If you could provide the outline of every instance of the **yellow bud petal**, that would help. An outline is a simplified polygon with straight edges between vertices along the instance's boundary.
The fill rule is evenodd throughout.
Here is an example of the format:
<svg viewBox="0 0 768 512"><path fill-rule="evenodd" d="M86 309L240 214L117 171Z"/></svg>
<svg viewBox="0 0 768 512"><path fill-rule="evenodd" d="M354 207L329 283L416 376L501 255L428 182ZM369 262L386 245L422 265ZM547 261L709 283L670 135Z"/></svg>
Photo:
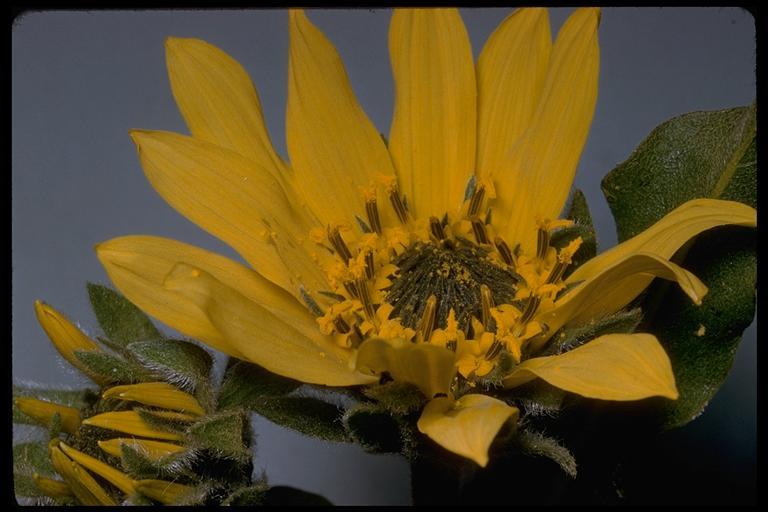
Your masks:
<svg viewBox="0 0 768 512"><path fill-rule="evenodd" d="M142 403L146 405L159 407L176 411L185 412L200 416L206 413L194 396L184 392L169 384L162 382L151 382L130 385L116 386L105 391L102 397L106 399L111 398Z"/></svg>
<svg viewBox="0 0 768 512"><path fill-rule="evenodd" d="M86 367L75 356L75 351L100 351L99 346L74 325L62 314L50 306L38 300L35 304L36 315L41 326L48 336L54 346L67 361L85 373L90 375Z"/></svg>
<svg viewBox="0 0 768 512"><path fill-rule="evenodd" d="M99 414L83 420L82 424L114 430L140 436L152 438L176 441L183 439L180 435L175 433L159 430L144 421L136 411L118 411Z"/></svg>
<svg viewBox="0 0 768 512"><path fill-rule="evenodd" d="M182 495L190 491L192 487L161 480L141 480L136 482L136 490L149 497L166 505L175 504Z"/></svg>
<svg viewBox="0 0 768 512"><path fill-rule="evenodd" d="M115 438L108 440L98 441L98 446L107 453L116 457L122 457L121 445L126 445L136 450L151 459L157 460L172 454L185 451L185 447L174 444L157 441L132 438Z"/></svg>
<svg viewBox="0 0 768 512"><path fill-rule="evenodd" d="M129 495L135 492L134 481L125 474L113 467L93 457L73 448L60 441L59 447L67 456L84 467L102 477L114 485L119 489Z"/></svg>
<svg viewBox="0 0 768 512"><path fill-rule="evenodd" d="M61 427L63 431L72 434L77 431L81 423L80 414L78 409L49 402L29 397L19 397L14 400L15 405L25 414L42 424L48 427L56 414L59 414L61 421Z"/></svg>
<svg viewBox="0 0 768 512"><path fill-rule="evenodd" d="M35 484L40 490L48 496L54 498L64 498L74 496L73 491L67 483L61 481L48 478L42 476L35 472L32 477Z"/></svg>

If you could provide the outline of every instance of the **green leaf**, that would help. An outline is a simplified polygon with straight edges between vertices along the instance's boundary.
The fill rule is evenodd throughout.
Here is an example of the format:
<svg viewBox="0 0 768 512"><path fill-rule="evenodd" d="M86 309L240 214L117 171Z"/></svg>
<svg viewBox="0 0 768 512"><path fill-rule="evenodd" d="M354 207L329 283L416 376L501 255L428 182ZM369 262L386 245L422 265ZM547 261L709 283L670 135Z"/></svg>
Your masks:
<svg viewBox="0 0 768 512"><path fill-rule="evenodd" d="M159 375L166 381L183 389L193 392L202 384L207 384L213 362L211 355L204 349L192 343L180 340L168 340L132 342L128 346L128 351L142 366Z"/></svg>
<svg viewBox="0 0 768 512"><path fill-rule="evenodd" d="M681 204L692 199L704 197L737 200L756 207L755 125L755 106L718 111L695 112L676 117L657 127L638 147L627 160L610 172L602 181L602 188L616 221L619 241L623 241L639 233Z"/></svg>
<svg viewBox="0 0 768 512"><path fill-rule="evenodd" d="M129 343L137 341L158 340L164 338L152 323L149 317L119 293L107 287L93 283L88 283L87 287L89 296L94 312L101 327L110 341L119 343L125 346Z"/></svg>
<svg viewBox="0 0 768 512"><path fill-rule="evenodd" d="M264 496L269 487L265 482L259 482L253 485L240 488L231 493L221 504L224 506L259 506L264 504Z"/></svg>
<svg viewBox="0 0 768 512"><path fill-rule="evenodd" d="M13 462L14 484L15 494L19 496L36 497L44 495L31 478L34 473L38 473L44 476L51 477L55 476L55 472L51 464L46 444L39 442L27 442L14 445L13 450Z"/></svg>
<svg viewBox="0 0 768 512"><path fill-rule="evenodd" d="M710 290L698 308L678 293L666 293L671 289L668 284L657 281L651 286L640 304L646 315L640 330L655 334L669 354L680 395L677 401L664 401L661 407L663 426L670 428L683 425L699 415L728 375L743 330L753 321L755 307L756 261L754 231L746 228L724 227L707 231L674 256L676 262L699 277ZM654 130L629 158L603 179L603 189L615 218L620 242L635 235L687 200L702 197L733 200L756 206L755 105L721 111L689 113L671 120Z"/></svg>
<svg viewBox="0 0 768 512"><path fill-rule="evenodd" d="M630 310L624 310L586 324L565 327L559 330L552 338L547 346L538 356L554 355L566 352L602 335L616 333L630 333L635 331L643 316L642 310L638 307Z"/></svg>
<svg viewBox="0 0 768 512"><path fill-rule="evenodd" d="M268 506L333 506L333 504L323 496L287 486L275 486L270 488L263 494L263 505Z"/></svg>
<svg viewBox="0 0 768 512"><path fill-rule="evenodd" d="M348 440L342 421L343 410L337 406L313 397L303 396L287 396L283 397L264 397L251 401L248 405L248 409L279 425L295 430L303 434L328 441L343 442Z"/></svg>
<svg viewBox="0 0 768 512"><path fill-rule="evenodd" d="M550 243L554 247L558 249L564 247L572 240L580 236L582 239L582 245L574 256L572 264L566 271L565 276L569 275L575 269L586 261L594 257L597 253L597 244L596 235L586 198L581 190L575 189L566 214L566 218L574 221L574 225L570 227L558 230L553 233Z"/></svg>
<svg viewBox="0 0 768 512"><path fill-rule="evenodd" d="M112 384L125 384L141 382L152 380L152 375L143 368L135 363L105 352L97 351L75 351L75 355L80 362L87 368L89 372L103 380Z"/></svg>
<svg viewBox="0 0 768 512"><path fill-rule="evenodd" d="M577 464L575 459L569 450L563 446L555 439L531 430L519 430L516 439L516 443L523 453L533 456L539 456L548 458L557 463L570 478L575 478L577 474Z"/></svg>
<svg viewBox="0 0 768 512"><path fill-rule="evenodd" d="M221 457L239 460L249 459L248 447L244 438L247 431L243 414L238 411L234 411L207 417L190 426L187 433L187 437L191 446L209 450Z"/></svg>
<svg viewBox="0 0 768 512"><path fill-rule="evenodd" d="M237 360L231 359L232 364L226 370L223 382L218 396L218 406L221 410L240 407L253 410L262 397L278 397L288 394L301 386L301 382L274 374L257 365Z"/></svg>
<svg viewBox="0 0 768 512"><path fill-rule="evenodd" d="M124 444L120 446L121 452L121 461L123 470L129 474L133 479L163 479L175 481L187 473L192 460L195 456L192 451L188 451L170 455L162 458L154 460L147 457L142 453L128 444Z"/></svg>
<svg viewBox="0 0 768 512"><path fill-rule="evenodd" d="M390 412L397 415L404 415L421 409L426 401L425 397L418 387L409 383L395 381L391 381L382 385L365 387L362 391L364 395L378 402L378 405Z"/></svg>
<svg viewBox="0 0 768 512"><path fill-rule="evenodd" d="M744 329L749 326L754 317L756 272L755 235L752 230L722 228L703 234L690 249L683 266L696 275L709 287L709 291L698 308L680 294L668 293L658 284L653 285L648 295L650 301L661 295L654 315L640 328L656 334L670 358L680 396L677 401L665 401L662 407L664 427L671 428L681 426L698 416L723 383L733 363L733 359Z"/></svg>
<svg viewBox="0 0 768 512"><path fill-rule="evenodd" d="M344 425L351 438L365 450L372 453L399 453L403 447L400 425L398 421L383 408L371 403L359 403L345 412L343 419Z"/></svg>

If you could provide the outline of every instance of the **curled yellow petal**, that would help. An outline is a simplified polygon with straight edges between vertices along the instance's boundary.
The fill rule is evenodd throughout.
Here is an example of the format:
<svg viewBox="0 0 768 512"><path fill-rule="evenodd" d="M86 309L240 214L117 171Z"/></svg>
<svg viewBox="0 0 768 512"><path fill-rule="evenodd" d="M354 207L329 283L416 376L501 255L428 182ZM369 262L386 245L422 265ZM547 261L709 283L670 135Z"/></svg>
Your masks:
<svg viewBox="0 0 768 512"><path fill-rule="evenodd" d="M532 117L533 122L519 140L510 149L507 162L502 165L505 169L494 182L498 199L491 205L497 212L498 229L506 240L518 240L529 253L536 249L536 218L558 218L568 196L582 150L587 139L597 98L599 63L598 28L600 16L599 9L585 8L576 10L562 26L553 47L549 67L538 104Z"/></svg>
<svg viewBox="0 0 768 512"><path fill-rule="evenodd" d="M707 287L694 275L673 263L653 254L647 253L638 253L629 255L575 288L555 303L554 308L537 317L537 321L546 324L550 335L567 323L578 324L601 318L618 311L635 298L638 281L646 282L645 287L655 276L676 282L695 304L700 304L707 291ZM543 336L532 340L533 351L541 346L549 338Z"/></svg>
<svg viewBox="0 0 768 512"><path fill-rule="evenodd" d="M57 480L44 477L37 473L33 473L32 477L35 484L43 493L52 498L65 498L74 496L73 491L67 483Z"/></svg>
<svg viewBox="0 0 768 512"><path fill-rule="evenodd" d="M135 491L133 480L125 474L113 467L93 457L73 448L60 441L59 447L66 455L79 464L100 476L114 485L119 489L129 495Z"/></svg>
<svg viewBox="0 0 768 512"><path fill-rule="evenodd" d="M397 381L407 382L416 385L429 399L436 395L449 393L451 381L456 372L453 352L442 347L426 343L413 343L398 339L386 340L379 338L373 338L365 341L359 348L357 356L356 365L359 371L378 375L386 371Z"/></svg>
<svg viewBox="0 0 768 512"><path fill-rule="evenodd" d="M49 305L37 300L34 306L38 321L59 353L71 364L90 376L87 369L75 355L75 351L100 351L99 345L86 335L62 314Z"/></svg>
<svg viewBox="0 0 768 512"><path fill-rule="evenodd" d="M548 68L552 44L547 10L543 8L523 8L516 10L505 19L491 35L483 48L477 63L478 99L478 130L477 173L481 180L495 177L501 180L505 179L503 172L513 171L505 167L508 152L533 121L533 115L541 95Z"/></svg>
<svg viewBox="0 0 768 512"><path fill-rule="evenodd" d="M277 374L305 382L333 386L341 386L368 383L374 379L355 372L349 365L350 352L340 347L328 336L323 335L315 328L310 338L303 332L295 328L294 324L283 320L255 302L251 301L235 288L229 286L203 270L188 265L178 264L165 279L165 287L193 303L204 312L210 322L222 335L228 344L233 347L249 361L256 363Z"/></svg>
<svg viewBox="0 0 768 512"><path fill-rule="evenodd" d="M151 440L132 438L115 438L107 440L98 441L98 446L105 452L118 458L122 456L121 446L125 445L136 450L151 459L157 460L167 456L185 451L185 447L174 444Z"/></svg>
<svg viewBox="0 0 768 512"><path fill-rule="evenodd" d="M643 232L586 262L574 271L565 281L571 283L588 279L600 273L607 267L623 259L628 255L639 252L651 253L665 259L669 259L688 241L703 232L718 226L731 225L750 227L756 227L757 218L756 209L738 202L704 198L688 201L673 210ZM640 281L632 290L634 296L638 295L645 287Z"/></svg>
<svg viewBox="0 0 768 512"><path fill-rule="evenodd" d="M157 501L166 505L171 505L177 502L180 497L192 489L192 487L167 481L148 479L136 481L136 490L141 493Z"/></svg>
<svg viewBox="0 0 768 512"><path fill-rule="evenodd" d="M145 437L175 441L181 440L183 437L175 433L159 430L150 425L142 419L138 412L134 411L119 411L115 412L102 413L83 420L83 424L117 431Z"/></svg>
<svg viewBox="0 0 768 512"><path fill-rule="evenodd" d="M289 35L290 39L288 89L288 98L286 116L286 141L294 174L292 182L312 210L316 212L324 223L337 224L354 222L355 214L365 219L365 203L358 187L370 187L380 175L395 176L389 155L380 135L356 100L340 57L332 44L301 10L290 10L289 15ZM385 205L389 202L383 190L379 190L379 204Z"/></svg>
<svg viewBox="0 0 768 512"><path fill-rule="evenodd" d="M423 411L417 425L418 429L444 448L474 461L483 468L489 462L488 449L501 428L508 421L516 422L519 415L519 410L497 399L485 395L475 394L467 394L455 401L450 397L436 398L429 402Z"/></svg>
<svg viewBox="0 0 768 512"><path fill-rule="evenodd" d="M470 43L465 27L457 9L396 9L392 16L389 33L389 49L395 85L395 106L389 140L389 146L401 186L413 215L422 219L433 215L440 216L461 206L466 185L474 169L476 140L476 88L474 67Z"/></svg>
<svg viewBox="0 0 768 512"><path fill-rule="evenodd" d="M559 355L528 359L514 369L503 381L506 388L518 386L538 377L559 388L591 398L621 401L637 400L653 396L660 396L677 400L678 393L669 359L664 349L652 334L609 334L597 338L577 348Z"/></svg>
<svg viewBox="0 0 768 512"><path fill-rule="evenodd" d="M50 426L55 415L58 414L60 418L62 431L73 434L78 430L81 422L79 410L75 408L49 402L29 397L19 397L13 401L20 411L45 426Z"/></svg>
<svg viewBox="0 0 768 512"><path fill-rule="evenodd" d="M142 403L146 405L159 407L200 416L206 413L194 396L182 391L171 385L164 382L150 382L130 385L115 386L106 390L103 394L104 399L111 398Z"/></svg>
<svg viewBox="0 0 768 512"><path fill-rule="evenodd" d="M165 41L167 69L174 98L193 136L198 138L238 152L265 167L273 167L276 174L284 165L275 152L265 126L259 97L248 74L238 62L219 48L199 39L170 37Z"/></svg>
<svg viewBox="0 0 768 512"><path fill-rule="evenodd" d="M87 506L98 506L102 505L115 506L116 503L94 478L78 464L68 457L59 447L59 442L55 439L49 448L50 455L52 464L54 468L62 477L69 486L80 503Z"/></svg>

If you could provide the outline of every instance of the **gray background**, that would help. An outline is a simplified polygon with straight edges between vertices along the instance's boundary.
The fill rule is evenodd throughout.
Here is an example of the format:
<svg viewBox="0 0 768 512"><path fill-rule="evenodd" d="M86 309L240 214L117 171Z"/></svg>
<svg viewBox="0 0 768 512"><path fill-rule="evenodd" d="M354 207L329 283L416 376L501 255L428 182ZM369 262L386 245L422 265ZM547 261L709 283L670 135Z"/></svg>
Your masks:
<svg viewBox="0 0 768 512"><path fill-rule="evenodd" d="M152 234L178 239L237 258L233 251L176 213L152 190L142 173L127 130L141 128L186 131L174 104L166 76L163 42L167 35L202 38L226 50L248 70L260 94L267 123L278 152L286 155L284 125L288 47L287 12L280 10L251 11L31 12L16 21L12 35L13 140L12 145L13 310L13 380L19 382L78 385L87 382L61 362L34 318L33 301L39 297L78 321L87 332L97 334L97 324L88 304L84 281L108 282L92 250L93 244L119 235ZM599 99L591 131L575 182L588 196L602 250L616 244L613 222L599 187L600 179L662 121L688 111L727 108L755 100L755 36L753 19L746 11L730 8L605 8L600 29L601 62ZM355 446L325 443L304 437L257 418L258 450L255 466L266 470L273 484L289 484L323 494L337 504L409 504L408 465L396 456L368 455ZM728 495L730 483L740 481L743 492L754 492L756 417L756 337L754 323L747 331L737 355L734 370L704 415L681 433L680 452L669 456L694 470L704 460L727 478L714 478ZM387 48L388 10L316 10L308 15L338 47L359 100L380 132L389 132L393 95ZM485 40L509 9L462 9L476 58ZM553 36L571 9L551 9ZM740 493L735 500L753 499Z"/></svg>

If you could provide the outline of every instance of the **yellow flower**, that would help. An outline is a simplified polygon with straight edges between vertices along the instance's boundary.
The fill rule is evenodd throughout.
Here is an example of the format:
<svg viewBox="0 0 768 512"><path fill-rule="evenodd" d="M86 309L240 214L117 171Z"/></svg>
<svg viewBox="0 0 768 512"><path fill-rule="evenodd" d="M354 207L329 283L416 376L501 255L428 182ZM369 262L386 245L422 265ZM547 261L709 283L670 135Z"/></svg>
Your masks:
<svg viewBox="0 0 768 512"><path fill-rule="evenodd" d="M169 38L165 44L172 91L192 136L159 131L132 130L143 169L154 188L178 211L234 248L249 266L173 240L149 236L120 237L100 244L96 250L112 281L136 305L172 327L234 357L251 361L273 372L305 382L330 386L375 385L381 372L416 385L431 399L418 423L420 430L447 449L486 465L488 447L504 422L517 417L517 409L498 399L478 394L454 396L458 378L472 381L491 371L505 349L519 364L503 381L511 387L538 377L573 393L615 401L653 396L678 397L669 361L657 339L647 334L605 336L559 356L533 357L560 327L609 315L629 304L656 276L674 281L698 304L707 290L697 278L668 260L678 248L702 231L724 224L755 226L755 210L738 203L703 199L686 202L641 234L591 260L562 280L579 241L559 251L549 245L551 231L570 223L560 218L588 132L597 98L599 9L576 9L552 43L546 9L520 9L505 19L487 41L475 66L464 25L456 9L402 9L393 13L388 40L397 96L387 144L357 102L337 50L301 10L290 11L287 141L290 164L274 151L263 120L258 96L243 67L219 49L201 40Z"/></svg>

